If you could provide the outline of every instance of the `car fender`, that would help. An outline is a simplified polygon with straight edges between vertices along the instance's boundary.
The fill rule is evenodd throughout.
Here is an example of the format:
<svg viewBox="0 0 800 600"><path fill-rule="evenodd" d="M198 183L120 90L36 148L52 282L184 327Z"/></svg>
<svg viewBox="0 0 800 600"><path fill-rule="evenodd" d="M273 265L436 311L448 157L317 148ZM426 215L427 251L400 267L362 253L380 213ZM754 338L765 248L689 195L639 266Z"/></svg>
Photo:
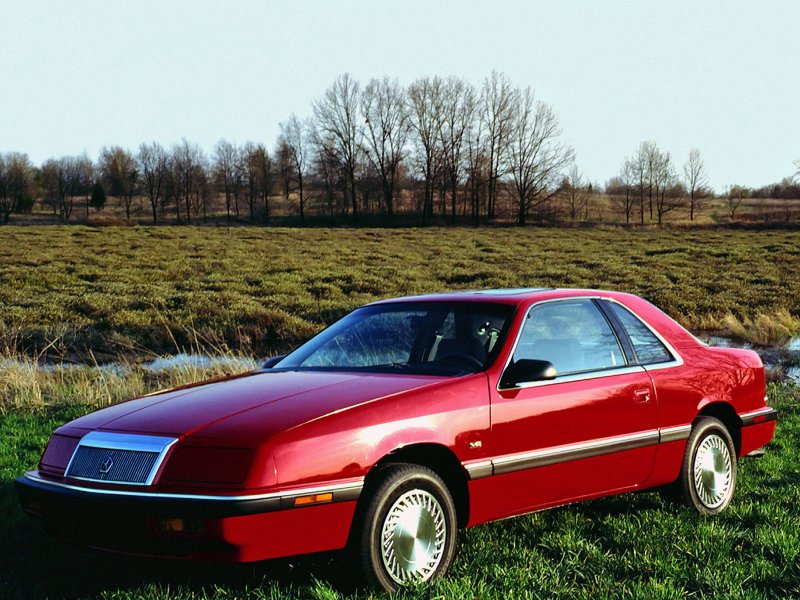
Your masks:
<svg viewBox="0 0 800 600"><path fill-rule="evenodd" d="M354 407L299 426L276 436L269 443L275 458L279 486L329 481L366 476L370 469L385 457L410 445L433 444L446 448L460 461L482 458L482 454L488 451L487 444L473 444L477 439L489 440L490 418L485 373L453 381L451 385L439 387L434 394L421 390Z"/></svg>

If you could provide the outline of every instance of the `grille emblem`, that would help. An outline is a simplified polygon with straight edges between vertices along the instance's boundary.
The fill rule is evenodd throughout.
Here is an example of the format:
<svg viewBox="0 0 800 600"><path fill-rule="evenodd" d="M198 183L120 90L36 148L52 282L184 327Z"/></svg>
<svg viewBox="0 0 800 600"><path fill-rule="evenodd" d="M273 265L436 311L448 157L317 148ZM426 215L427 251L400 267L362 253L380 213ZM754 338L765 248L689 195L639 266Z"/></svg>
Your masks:
<svg viewBox="0 0 800 600"><path fill-rule="evenodd" d="M101 474L108 474L112 468L114 464L113 458L113 454L110 454L98 467L98 472Z"/></svg>

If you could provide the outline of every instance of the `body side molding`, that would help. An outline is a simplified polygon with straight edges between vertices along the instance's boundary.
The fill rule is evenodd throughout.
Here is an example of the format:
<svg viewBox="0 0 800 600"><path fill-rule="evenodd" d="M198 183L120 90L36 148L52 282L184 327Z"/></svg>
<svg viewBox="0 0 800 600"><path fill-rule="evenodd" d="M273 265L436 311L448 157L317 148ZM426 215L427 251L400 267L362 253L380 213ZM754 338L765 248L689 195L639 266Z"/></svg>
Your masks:
<svg viewBox="0 0 800 600"><path fill-rule="evenodd" d="M691 429L691 424L643 431L629 434L546 448L533 451L502 456L466 463L462 463L470 479L475 479L555 464L660 444L688 439Z"/></svg>

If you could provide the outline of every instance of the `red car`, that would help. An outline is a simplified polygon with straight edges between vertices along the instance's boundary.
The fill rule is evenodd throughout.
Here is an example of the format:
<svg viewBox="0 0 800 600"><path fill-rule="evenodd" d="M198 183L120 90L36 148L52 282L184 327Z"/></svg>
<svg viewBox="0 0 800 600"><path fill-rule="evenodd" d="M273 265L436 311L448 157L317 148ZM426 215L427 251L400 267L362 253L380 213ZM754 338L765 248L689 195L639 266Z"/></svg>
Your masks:
<svg viewBox="0 0 800 600"><path fill-rule="evenodd" d="M422 296L383 301L357 309L285 357L274 359L261 370L161 392L94 412L60 427L51 439L37 468L16 480L22 506L60 536L101 550L204 560L245 562L350 547L357 552L368 579L387 590L442 575L454 559L457 529L572 502L674 483L693 507L707 516L724 510L734 494L738 457L759 452L773 437L777 412L766 406L764 368L756 352L707 347L650 303L633 295L603 291L550 289L509 289Z"/></svg>

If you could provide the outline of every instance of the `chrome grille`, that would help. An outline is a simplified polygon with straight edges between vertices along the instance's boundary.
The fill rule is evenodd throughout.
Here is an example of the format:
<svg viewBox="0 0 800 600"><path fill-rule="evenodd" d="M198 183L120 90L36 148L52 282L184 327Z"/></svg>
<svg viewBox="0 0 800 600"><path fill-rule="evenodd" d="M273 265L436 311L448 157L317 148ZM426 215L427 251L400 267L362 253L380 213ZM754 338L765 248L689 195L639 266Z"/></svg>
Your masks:
<svg viewBox="0 0 800 600"><path fill-rule="evenodd" d="M66 476L72 478L135 485L148 485L152 484L159 467L169 449L177 440L176 438L95 431L84 436L78 445L66 470Z"/></svg>
<svg viewBox="0 0 800 600"><path fill-rule="evenodd" d="M146 483L159 456L159 452L147 452L79 446L67 473L67 477L72 477L113 482L136 483L142 484Z"/></svg>

